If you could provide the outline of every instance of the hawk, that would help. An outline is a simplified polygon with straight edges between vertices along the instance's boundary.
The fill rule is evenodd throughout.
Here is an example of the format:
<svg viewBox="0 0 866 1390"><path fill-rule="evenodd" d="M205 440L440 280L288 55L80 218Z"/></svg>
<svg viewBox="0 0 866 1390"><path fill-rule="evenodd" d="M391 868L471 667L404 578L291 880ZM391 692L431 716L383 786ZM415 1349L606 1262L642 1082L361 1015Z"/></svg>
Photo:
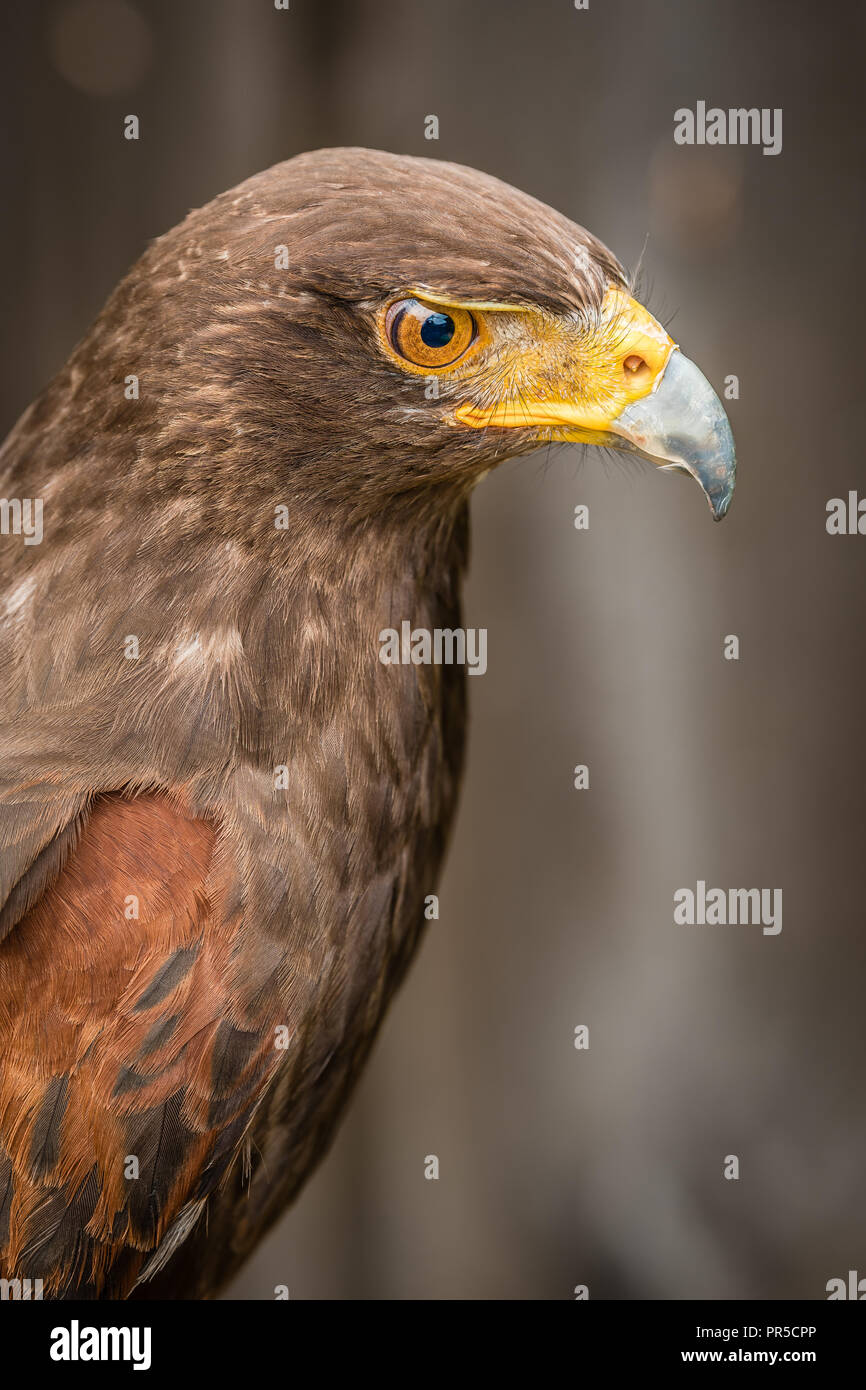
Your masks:
<svg viewBox="0 0 866 1390"><path fill-rule="evenodd" d="M697 479L717 520L728 508L736 471L730 427L712 387L631 293L620 265L598 240L557 212L496 179L459 165L354 148L304 154L257 175L191 214L146 250L52 382L17 422L0 453L0 748L0 1275L41 1280L48 1298L207 1297L221 1289L319 1161L424 928L424 900L435 888L458 793L464 742L465 672L454 663L382 663L377 636L385 629L459 630L471 490L495 464L548 443L580 442L631 451ZM40 511L40 536L15 523Z"/></svg>

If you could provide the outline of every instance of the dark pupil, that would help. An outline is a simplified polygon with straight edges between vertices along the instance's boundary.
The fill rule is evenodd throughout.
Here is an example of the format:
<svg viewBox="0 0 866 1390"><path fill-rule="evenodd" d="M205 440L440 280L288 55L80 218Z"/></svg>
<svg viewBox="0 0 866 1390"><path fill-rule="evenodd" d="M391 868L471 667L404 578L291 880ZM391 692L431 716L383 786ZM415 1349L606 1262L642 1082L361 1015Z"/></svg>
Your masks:
<svg viewBox="0 0 866 1390"><path fill-rule="evenodd" d="M455 327L453 319L446 314L434 313L428 316L422 324L420 331L421 338L425 345L431 348L438 348L446 346L454 335Z"/></svg>

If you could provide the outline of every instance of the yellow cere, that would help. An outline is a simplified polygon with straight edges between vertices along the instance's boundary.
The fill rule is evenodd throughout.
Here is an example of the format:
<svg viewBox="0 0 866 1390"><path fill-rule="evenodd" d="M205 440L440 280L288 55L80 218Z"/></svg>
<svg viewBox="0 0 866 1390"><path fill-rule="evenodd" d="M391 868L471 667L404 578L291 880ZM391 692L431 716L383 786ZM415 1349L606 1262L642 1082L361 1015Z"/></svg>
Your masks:
<svg viewBox="0 0 866 1390"><path fill-rule="evenodd" d="M586 433L603 433L629 404L649 394L659 381L675 344L661 325L639 304L618 287L608 290L600 315L590 330L559 321L552 325L549 315L544 318L545 331L524 352L517 372L508 373L509 361L502 363L505 384L510 386L497 401L464 401L453 413L458 423L475 428L497 427L548 430L558 439L580 438Z"/></svg>

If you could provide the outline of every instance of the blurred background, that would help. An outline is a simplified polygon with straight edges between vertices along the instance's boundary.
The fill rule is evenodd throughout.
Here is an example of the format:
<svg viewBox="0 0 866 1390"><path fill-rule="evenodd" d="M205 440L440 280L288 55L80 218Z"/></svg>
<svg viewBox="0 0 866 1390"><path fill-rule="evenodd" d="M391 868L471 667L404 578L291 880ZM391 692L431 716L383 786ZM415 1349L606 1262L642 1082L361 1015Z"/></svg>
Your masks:
<svg viewBox="0 0 866 1390"><path fill-rule="evenodd" d="M567 1299L584 1283L593 1298L824 1298L827 1279L866 1269L864 741L864 538L826 535L826 501L866 487L862 425L863 6L795 0L593 0L584 12L562 0L292 0L288 12L260 0L59 0L8 8L2 63L2 432L59 367L146 242L224 189L288 155L329 144L362 145L468 163L526 189L592 230L631 268L642 258L641 295L718 389L736 374L740 399L726 401L738 446L740 474L729 518L715 527L699 490L687 480L565 448L505 465L481 486L473 504L474 554L464 622L489 629L489 672L469 682L472 720L466 784L436 921L391 1014L330 1156L227 1295L329 1299ZM783 888L784 930L772 938L756 927L674 927L672 893L701 879L711 885ZM783 108L783 151L674 145L674 110L706 105ZM140 141L121 138L127 113L141 117ZM575 764L589 765L590 790L573 790ZM740 661L723 660L725 635L740 637ZM577 503L590 506L589 531L572 527ZM739 1181L722 1177L727 1154L740 1157ZM440 1158L439 1181L424 1180L425 1155ZM574 1050L574 1028L589 1026L590 1050ZM424 139L427 115L439 116L439 141Z"/></svg>

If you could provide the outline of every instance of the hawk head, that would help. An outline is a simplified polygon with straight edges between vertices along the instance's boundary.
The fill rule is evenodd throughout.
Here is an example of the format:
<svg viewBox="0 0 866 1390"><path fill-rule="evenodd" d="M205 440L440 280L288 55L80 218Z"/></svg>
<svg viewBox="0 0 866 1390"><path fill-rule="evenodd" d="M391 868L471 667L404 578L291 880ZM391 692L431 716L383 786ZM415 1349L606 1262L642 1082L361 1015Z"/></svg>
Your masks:
<svg viewBox="0 0 866 1390"><path fill-rule="evenodd" d="M735 481L735 451L728 420L710 384L654 318L629 295L623 271L611 253L584 229L528 195L478 171L452 164L361 149L329 149L299 156L264 171L210 202L153 243L117 288L91 331L38 403L26 426L51 423L51 438L33 467L62 494L63 512L80 526L87 512L98 529L108 510L173 498L179 510L206 507L216 529L251 540L257 517L269 528L274 495L289 498L295 513L317 525L425 514L433 526L494 464L552 442L580 442L628 451L697 479L717 520L727 512ZM6 448L11 487L26 450L14 432ZM76 478L70 464L85 457L91 465ZM140 379L140 390L123 392L122 382Z"/></svg>

